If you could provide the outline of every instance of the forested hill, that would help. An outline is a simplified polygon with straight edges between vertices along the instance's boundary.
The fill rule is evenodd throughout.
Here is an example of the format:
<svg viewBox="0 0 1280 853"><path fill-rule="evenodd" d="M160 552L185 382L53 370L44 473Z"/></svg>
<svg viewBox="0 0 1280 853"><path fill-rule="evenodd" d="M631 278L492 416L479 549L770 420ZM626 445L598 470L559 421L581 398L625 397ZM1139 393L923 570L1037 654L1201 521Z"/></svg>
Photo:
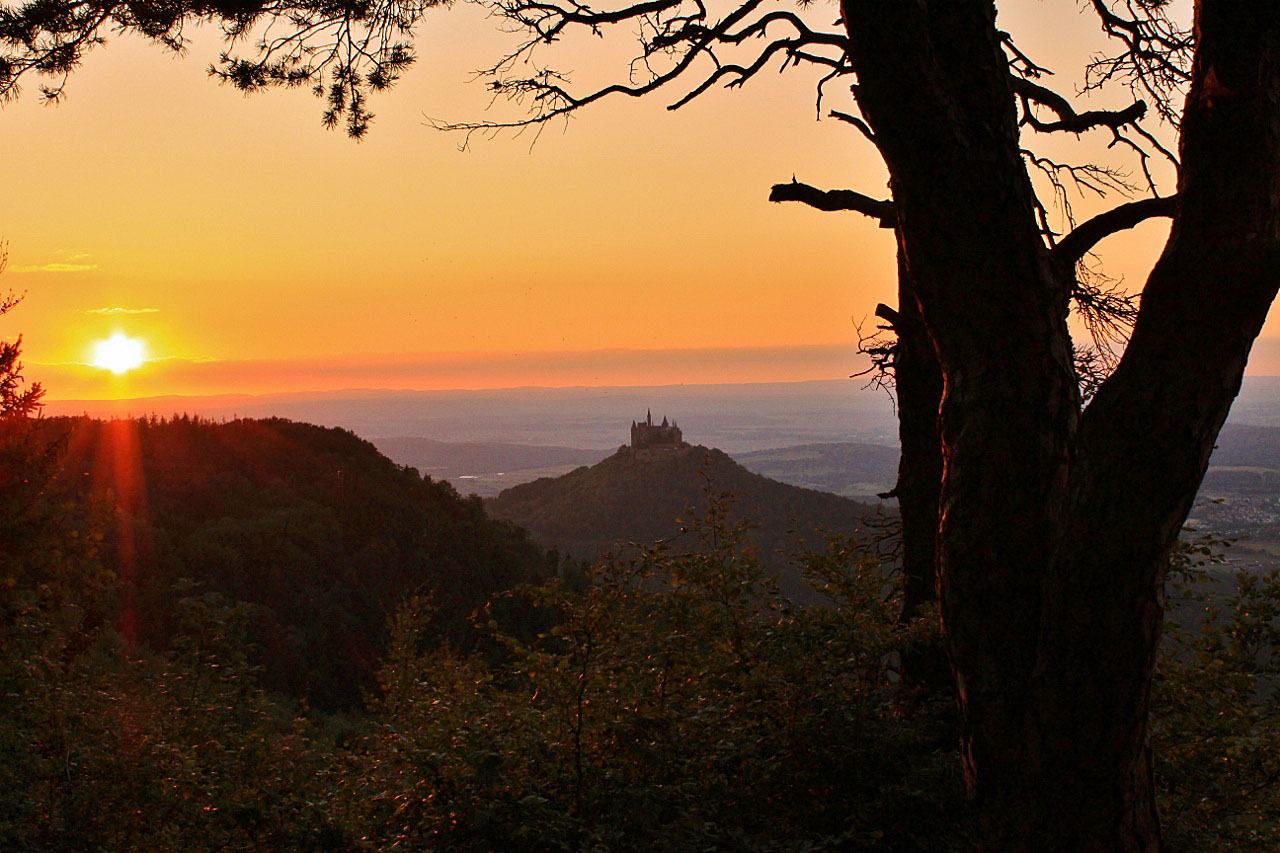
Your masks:
<svg viewBox="0 0 1280 853"><path fill-rule="evenodd" d="M452 487L396 465L351 433L277 419L216 423L183 417L167 420L49 419L42 428L66 439L55 490L97 518L96 526L105 539L104 562L117 570L127 586L121 625L141 642L161 648L174 630L176 601L195 592L213 592L254 606L253 631L267 685L330 708L357 704L379 654L389 619L406 595L430 595L438 609L438 628L465 644L473 633L468 616L499 590L552 572L545 553L512 524L490 520L478 498L461 499Z"/></svg>
<svg viewBox="0 0 1280 853"><path fill-rule="evenodd" d="M784 589L791 594L804 594L804 587L791 564L790 555L803 548L821 549L828 535L872 534L885 519L878 508L831 494L783 484L751 472L719 450L702 447L637 451L625 446L595 466L579 468L557 479L546 478L509 488L487 503L493 515L526 527L540 543L579 557L594 557L628 543L648 543L677 536L688 522L707 511L710 494L730 493L729 515L755 526L748 538L768 568L779 574ZM679 547L695 547L687 537L679 541Z"/></svg>

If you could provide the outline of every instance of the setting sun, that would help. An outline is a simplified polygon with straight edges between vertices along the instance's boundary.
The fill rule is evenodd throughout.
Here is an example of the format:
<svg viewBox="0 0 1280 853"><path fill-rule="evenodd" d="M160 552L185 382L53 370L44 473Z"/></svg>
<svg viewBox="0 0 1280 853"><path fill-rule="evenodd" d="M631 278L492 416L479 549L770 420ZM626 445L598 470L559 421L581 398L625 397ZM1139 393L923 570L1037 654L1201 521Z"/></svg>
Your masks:
<svg viewBox="0 0 1280 853"><path fill-rule="evenodd" d="M93 366L104 368L115 374L121 374L138 366L144 361L142 341L130 338L119 332L115 332L111 337L95 344Z"/></svg>

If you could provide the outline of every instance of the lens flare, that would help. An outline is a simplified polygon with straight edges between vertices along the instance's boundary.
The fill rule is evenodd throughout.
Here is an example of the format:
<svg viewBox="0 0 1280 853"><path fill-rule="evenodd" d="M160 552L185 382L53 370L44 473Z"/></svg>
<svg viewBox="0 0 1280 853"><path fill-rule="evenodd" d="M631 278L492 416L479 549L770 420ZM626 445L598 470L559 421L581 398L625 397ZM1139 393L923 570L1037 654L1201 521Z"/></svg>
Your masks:
<svg viewBox="0 0 1280 853"><path fill-rule="evenodd" d="M96 344L92 365L106 369L118 375L141 365L144 360L144 350L142 341L130 338L119 332L115 332L111 337Z"/></svg>

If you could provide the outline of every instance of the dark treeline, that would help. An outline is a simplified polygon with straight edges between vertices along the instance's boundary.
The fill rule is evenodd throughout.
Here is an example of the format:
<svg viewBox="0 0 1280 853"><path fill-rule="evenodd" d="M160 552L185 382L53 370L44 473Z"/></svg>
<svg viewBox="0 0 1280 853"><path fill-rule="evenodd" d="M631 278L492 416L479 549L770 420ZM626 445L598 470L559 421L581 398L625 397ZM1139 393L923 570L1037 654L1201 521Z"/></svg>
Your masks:
<svg viewBox="0 0 1280 853"><path fill-rule="evenodd" d="M959 766L953 697L905 687L897 675L897 650L936 635L936 612L902 623L899 591L881 563L850 541L798 558L794 569L824 593L825 607L799 607L783 593L720 499L690 521L690 547L646 549L569 572L512 526L486 518L481 504L389 462L351 434L281 421L209 423L182 418L166 421L6 421L0 542L0 850L531 850L969 850L974 844ZM1154 740L1161 800L1172 850L1268 850L1280 825L1280 711L1269 688L1276 677L1280 576L1247 580L1190 628L1176 626L1156 681ZM1179 597L1194 601L1210 549L1201 545L1178 556Z"/></svg>
<svg viewBox="0 0 1280 853"><path fill-rule="evenodd" d="M329 710L358 707L385 642L388 616L410 595L429 595L438 603L436 631L466 649L476 640L469 616L499 591L554 574L557 565L516 526L488 519L479 501L461 499L452 487L398 467L352 433L276 419L217 423L179 415L171 419L105 421L61 418L37 421L29 442L56 449L55 469L40 500L48 521L71 527L59 537L97 538L103 562L119 577L122 598L114 624L129 640L166 649L179 625L178 601L200 591L248 605L250 639L259 650L263 685Z"/></svg>

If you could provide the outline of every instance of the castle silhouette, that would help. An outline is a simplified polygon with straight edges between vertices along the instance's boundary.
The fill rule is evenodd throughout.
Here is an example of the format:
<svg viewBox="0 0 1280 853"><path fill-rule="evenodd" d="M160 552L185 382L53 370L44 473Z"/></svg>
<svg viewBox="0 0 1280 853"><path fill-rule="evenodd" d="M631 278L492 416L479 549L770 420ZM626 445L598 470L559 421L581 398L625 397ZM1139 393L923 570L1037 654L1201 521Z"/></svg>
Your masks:
<svg viewBox="0 0 1280 853"><path fill-rule="evenodd" d="M654 425L651 410L648 409L646 419L639 423L633 420L631 427L631 445L632 449L653 448L679 448L685 446L681 432L674 420L669 423L664 415L661 424Z"/></svg>

